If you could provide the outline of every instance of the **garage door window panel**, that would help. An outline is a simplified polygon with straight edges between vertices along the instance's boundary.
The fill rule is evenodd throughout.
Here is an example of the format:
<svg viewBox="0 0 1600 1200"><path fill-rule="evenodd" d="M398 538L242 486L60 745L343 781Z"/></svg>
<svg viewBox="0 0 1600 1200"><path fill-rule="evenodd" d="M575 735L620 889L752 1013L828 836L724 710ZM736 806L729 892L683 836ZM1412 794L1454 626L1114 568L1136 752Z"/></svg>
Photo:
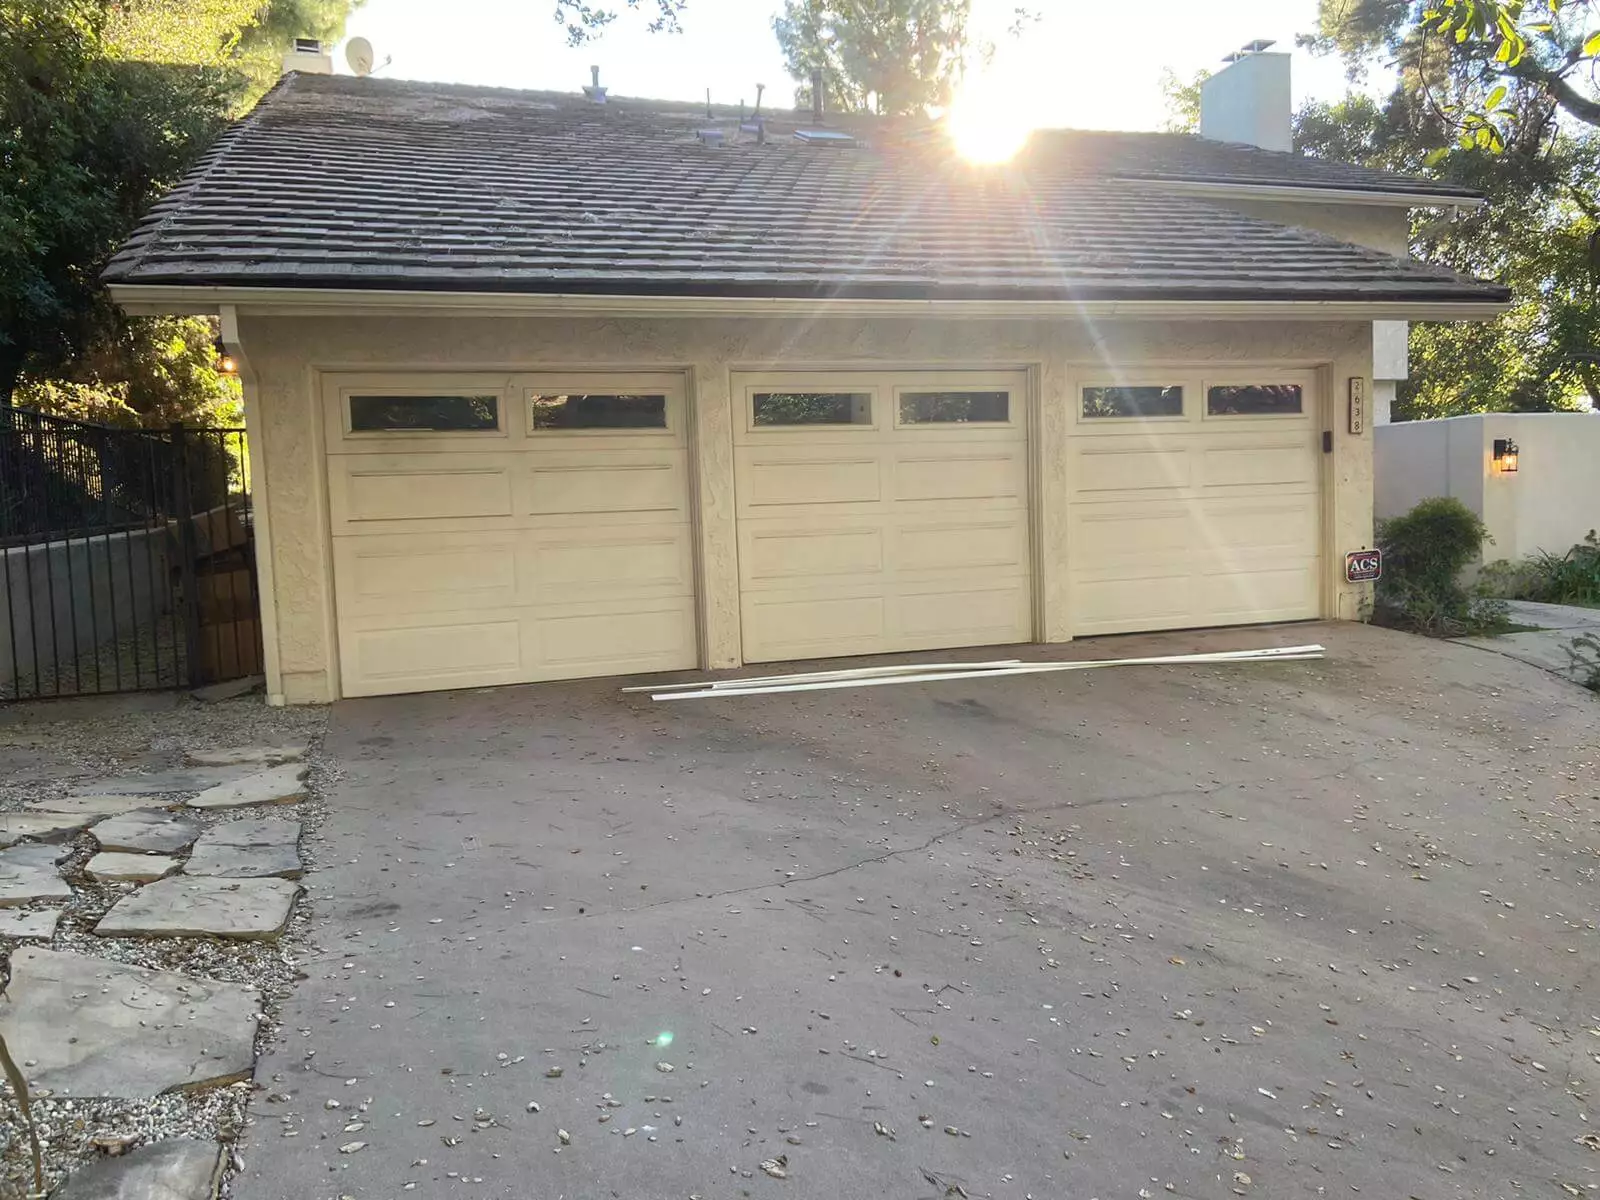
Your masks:
<svg viewBox="0 0 1600 1200"><path fill-rule="evenodd" d="M1149 384L1093 385L1082 387L1080 394L1080 419L1087 421L1149 420L1165 419L1181 421L1184 417L1185 388L1181 385Z"/></svg>
<svg viewBox="0 0 1600 1200"><path fill-rule="evenodd" d="M500 432L499 397L488 394L371 394L361 393L348 396L348 431L357 434L421 433L426 434Z"/></svg>
<svg viewBox="0 0 1600 1200"><path fill-rule="evenodd" d="M1304 415L1304 387L1297 383L1257 383L1253 384L1209 384L1206 390L1206 417L1248 416L1255 417L1287 416L1296 417Z"/></svg>
<svg viewBox="0 0 1600 1200"><path fill-rule="evenodd" d="M529 396L530 428L535 434L569 432L668 431L668 397L660 393L536 393Z"/></svg>
<svg viewBox="0 0 1600 1200"><path fill-rule="evenodd" d="M873 423L873 394L865 391L821 391L815 392L759 391L752 394L752 422L754 427L871 427Z"/></svg>
<svg viewBox="0 0 1600 1200"><path fill-rule="evenodd" d="M1010 392L1003 390L907 390L899 392L896 409L897 421L900 426L942 426L1001 425L1010 424Z"/></svg>

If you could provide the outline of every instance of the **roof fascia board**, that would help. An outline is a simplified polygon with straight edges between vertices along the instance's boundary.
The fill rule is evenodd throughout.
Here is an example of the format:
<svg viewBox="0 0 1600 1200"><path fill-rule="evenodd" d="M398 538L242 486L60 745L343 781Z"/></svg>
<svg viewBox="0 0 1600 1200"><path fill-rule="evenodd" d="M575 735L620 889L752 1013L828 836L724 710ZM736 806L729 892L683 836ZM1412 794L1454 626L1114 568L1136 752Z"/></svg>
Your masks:
<svg viewBox="0 0 1600 1200"><path fill-rule="evenodd" d="M1154 179L1136 176L1116 176L1124 182L1142 183L1164 191L1202 197L1292 201L1316 203L1334 203L1411 208L1428 207L1476 210L1485 206L1486 200L1480 197L1456 196L1404 191L1385 191L1305 185L1294 186L1288 185Z"/></svg>
<svg viewBox="0 0 1600 1200"><path fill-rule="evenodd" d="M281 317L386 315L449 316L503 316L526 315L632 317L960 317L984 319L1030 319L1063 317L1179 320L1488 320L1508 310L1508 304L1484 300L1259 301L1105 300L1090 301L765 298L405 291L369 289L256 288L113 283L110 295L129 315L216 314L222 305L235 305L240 315Z"/></svg>

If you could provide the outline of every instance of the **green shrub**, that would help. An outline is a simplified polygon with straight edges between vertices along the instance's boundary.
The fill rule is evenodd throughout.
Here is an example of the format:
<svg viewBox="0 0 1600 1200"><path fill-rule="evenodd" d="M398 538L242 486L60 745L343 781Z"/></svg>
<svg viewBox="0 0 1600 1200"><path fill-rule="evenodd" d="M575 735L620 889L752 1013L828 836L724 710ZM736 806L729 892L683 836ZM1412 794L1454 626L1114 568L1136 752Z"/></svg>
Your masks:
<svg viewBox="0 0 1600 1200"><path fill-rule="evenodd" d="M1592 529L1581 542L1562 555L1540 552L1531 557L1524 566L1528 581L1525 595L1519 598L1559 604L1600 606L1600 541Z"/></svg>
<svg viewBox="0 0 1600 1200"><path fill-rule="evenodd" d="M1478 556L1485 541L1492 541L1481 519L1455 498L1440 497L1423 500L1408 513L1379 523L1377 541L1384 554L1384 570L1374 595L1374 619L1380 623L1428 635L1443 637L1495 631L1507 624L1505 601L1465 589L1459 575Z"/></svg>

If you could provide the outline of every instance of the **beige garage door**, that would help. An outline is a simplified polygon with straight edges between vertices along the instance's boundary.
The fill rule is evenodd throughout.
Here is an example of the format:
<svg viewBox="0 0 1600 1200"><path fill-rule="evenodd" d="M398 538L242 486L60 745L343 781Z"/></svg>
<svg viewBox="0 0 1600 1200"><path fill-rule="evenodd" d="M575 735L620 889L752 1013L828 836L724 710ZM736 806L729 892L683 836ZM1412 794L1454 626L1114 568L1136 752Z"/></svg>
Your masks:
<svg viewBox="0 0 1600 1200"><path fill-rule="evenodd" d="M684 392L681 377L624 376L328 376L323 391L342 693L357 696L693 667L697 662Z"/></svg>
<svg viewBox="0 0 1600 1200"><path fill-rule="evenodd" d="M1258 368L1231 368L1192 372L1110 373L1082 378L1074 390L1074 426L1069 471L1072 500L1069 519L1070 614L1075 635L1313 618L1320 615L1320 413L1315 374Z"/></svg>
<svg viewBox="0 0 1600 1200"><path fill-rule="evenodd" d="M750 662L1030 641L1033 637L1025 378L1014 374L922 373L736 375L736 475L743 655Z"/></svg>

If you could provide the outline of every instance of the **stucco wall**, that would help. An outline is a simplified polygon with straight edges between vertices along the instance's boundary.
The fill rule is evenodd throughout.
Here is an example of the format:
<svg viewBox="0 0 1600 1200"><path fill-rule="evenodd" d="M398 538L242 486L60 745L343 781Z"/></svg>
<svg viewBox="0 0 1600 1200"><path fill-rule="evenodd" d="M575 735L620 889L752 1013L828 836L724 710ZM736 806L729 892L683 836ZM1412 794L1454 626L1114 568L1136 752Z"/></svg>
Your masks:
<svg viewBox="0 0 1600 1200"><path fill-rule="evenodd" d="M251 434L265 461L257 480L257 504L268 506L272 558L263 577L274 579L277 637L269 639L269 692L288 702L326 701L337 694L321 424L316 414L318 370L684 370L690 383L699 530L702 658L709 667L735 666L739 657L738 586L734 521L732 371L827 367L1004 367L1030 370L1039 400L1034 452L1039 468L1036 519L1044 635L1053 642L1071 636L1066 601L1069 401L1077 374L1096 374L1096 364L1242 362L1323 368L1330 413L1341 412L1348 376L1371 376L1371 323L1071 322L927 319L639 319L445 316L321 318L254 317L241 312L239 333L246 363L246 402ZM1325 460L1326 614L1350 619L1358 614L1362 590L1342 584L1342 552L1370 544L1372 513L1371 435L1348 436L1344 420L1330 418L1336 452Z"/></svg>
<svg viewBox="0 0 1600 1200"><path fill-rule="evenodd" d="M1381 517L1397 515L1427 496L1454 496L1482 517L1494 541L1484 552L1485 560L1518 559L1540 550L1562 554L1600 524L1600 414L1545 413L1541 414L1484 414L1390 425L1376 431L1376 513ZM1493 469L1493 441L1510 437L1520 448L1519 472L1510 475Z"/></svg>
<svg viewBox="0 0 1600 1200"><path fill-rule="evenodd" d="M1377 250L1399 257L1409 257L1409 211L1402 206L1365 204L1310 203L1295 201L1261 200L1209 197L1206 202L1279 224L1299 226L1327 234L1340 240Z"/></svg>

